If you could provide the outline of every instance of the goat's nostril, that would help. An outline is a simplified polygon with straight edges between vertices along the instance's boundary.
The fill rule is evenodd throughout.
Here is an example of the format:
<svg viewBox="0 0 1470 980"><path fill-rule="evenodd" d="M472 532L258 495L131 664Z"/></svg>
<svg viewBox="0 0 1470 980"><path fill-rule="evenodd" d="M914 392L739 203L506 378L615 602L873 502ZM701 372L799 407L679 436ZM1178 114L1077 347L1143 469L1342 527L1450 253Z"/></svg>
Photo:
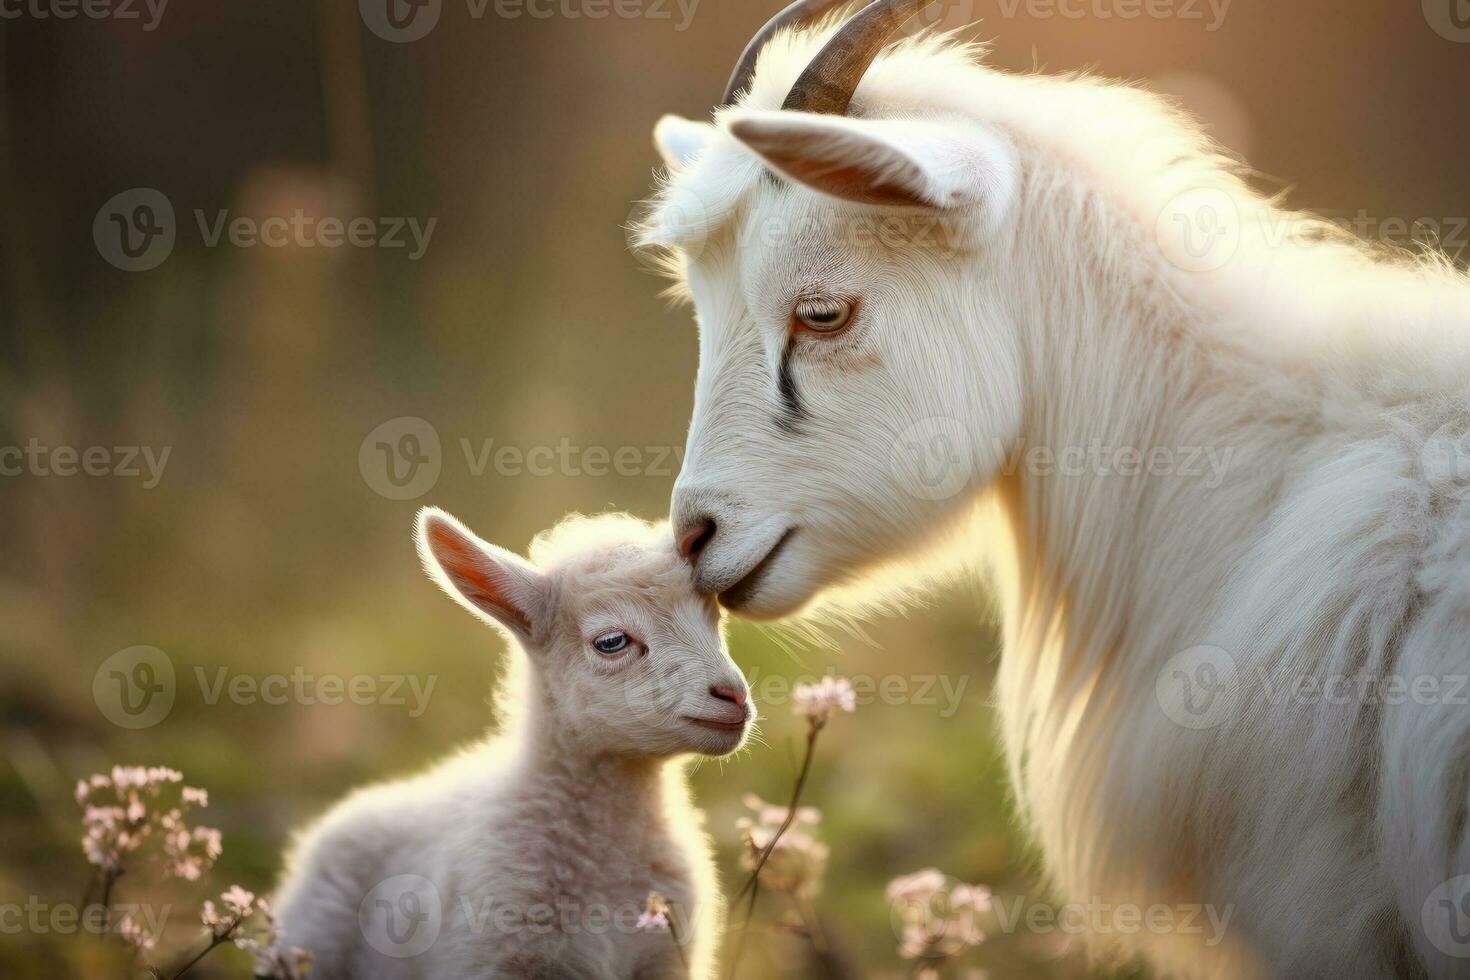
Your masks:
<svg viewBox="0 0 1470 980"><path fill-rule="evenodd" d="M744 707L747 700L747 693L742 689L731 686L712 686L709 693L717 699L733 703L740 707Z"/></svg>
<svg viewBox="0 0 1470 980"><path fill-rule="evenodd" d="M678 551L684 557L691 560L695 559L714 536L716 532L716 524L712 518L701 517L690 524L682 533L678 542Z"/></svg>

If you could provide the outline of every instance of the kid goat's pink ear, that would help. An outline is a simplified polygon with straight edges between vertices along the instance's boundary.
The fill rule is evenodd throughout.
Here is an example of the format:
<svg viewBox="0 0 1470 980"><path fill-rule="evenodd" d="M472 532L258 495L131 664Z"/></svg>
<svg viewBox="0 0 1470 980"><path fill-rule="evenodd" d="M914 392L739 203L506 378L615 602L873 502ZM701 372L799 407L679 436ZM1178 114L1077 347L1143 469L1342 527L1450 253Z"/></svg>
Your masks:
<svg viewBox="0 0 1470 980"><path fill-rule="evenodd" d="M510 552L481 540L450 515L435 508L425 508L419 515L416 528L416 541L427 571L450 596L474 613L527 638L534 634L544 595L544 576L526 562Z"/></svg>

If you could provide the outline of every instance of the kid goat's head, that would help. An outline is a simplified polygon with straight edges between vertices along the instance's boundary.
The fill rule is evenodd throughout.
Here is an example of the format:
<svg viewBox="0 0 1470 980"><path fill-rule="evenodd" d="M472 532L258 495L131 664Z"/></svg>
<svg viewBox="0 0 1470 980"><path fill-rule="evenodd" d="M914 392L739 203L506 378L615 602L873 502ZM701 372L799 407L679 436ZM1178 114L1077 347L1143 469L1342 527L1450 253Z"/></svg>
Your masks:
<svg viewBox="0 0 1470 980"><path fill-rule="evenodd" d="M677 555L667 526L650 524L625 515L569 518L532 543L533 563L478 538L449 514L427 507L419 516L415 537L427 571L452 598L517 641L529 657L539 697L558 735L595 754L665 757L687 752L720 755L740 746L753 719L746 682L724 647L719 611L713 600L694 591L689 566Z"/></svg>
<svg viewBox="0 0 1470 980"><path fill-rule="evenodd" d="M640 244L665 250L696 307L700 330L700 362L694 415L672 509L680 549L694 560L698 586L747 616L781 616L799 608L817 591L936 529L968 499L960 490L994 473L1020 426L1021 349L1009 314L1005 271L993 262L1012 237L1009 216L1020 178L1013 138L964 110L950 83L979 73L966 50L928 40L902 46L873 65L881 48L925 0L875 0L834 32L781 33L776 29L838 5L808 0L785 10L750 43L713 124L664 117L654 134L670 176L639 234Z"/></svg>

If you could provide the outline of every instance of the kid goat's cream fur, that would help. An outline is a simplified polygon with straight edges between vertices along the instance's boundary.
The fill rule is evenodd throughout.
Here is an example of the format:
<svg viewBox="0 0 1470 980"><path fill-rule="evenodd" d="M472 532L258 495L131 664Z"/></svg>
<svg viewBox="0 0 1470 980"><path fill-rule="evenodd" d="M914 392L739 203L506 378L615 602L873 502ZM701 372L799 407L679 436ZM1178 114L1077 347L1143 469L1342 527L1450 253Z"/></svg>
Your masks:
<svg viewBox="0 0 1470 980"><path fill-rule="evenodd" d="M1209 905L1230 923L1218 945L1208 929L1161 931L1106 921L1092 941L1097 952L1145 956L1163 977L1296 979L1470 976L1470 764L1470 452L1470 283L1440 259L1383 255L1255 193L1185 115L1141 89L1087 78L1008 74L982 66L975 49L928 37L893 47L864 75L847 118L779 110L783 98L831 28L780 35L764 52L750 93L707 125L666 117L655 132L670 174L639 236L664 253L699 313L701 351L694 417L673 505L679 532L713 522L698 554L697 582L748 616L778 617L806 608L838 614L894 595L943 554L992 558L1003 604L1005 643L997 697L1015 791L1062 900L1112 908ZM853 311L845 330L806 330L796 314L805 303ZM897 191L929 206L887 209L854 201ZM1088 462L1092 446L1123 455L1108 465Z"/></svg>
<svg viewBox="0 0 1470 980"><path fill-rule="evenodd" d="M411 978L418 980L702 980L712 976L721 909L710 849L675 755L729 753L741 743L749 720L744 679L725 651L717 607L693 590L688 566L675 551L666 529L619 515L570 519L532 544L534 565L475 537L449 515L430 509L421 513L417 536L425 566L450 596L503 631L517 652L499 696L503 733L419 777L361 790L336 807L298 842L277 901L284 943L313 952L312 979ZM685 971L670 933L638 930L637 921L652 890L666 896L691 969Z"/></svg>

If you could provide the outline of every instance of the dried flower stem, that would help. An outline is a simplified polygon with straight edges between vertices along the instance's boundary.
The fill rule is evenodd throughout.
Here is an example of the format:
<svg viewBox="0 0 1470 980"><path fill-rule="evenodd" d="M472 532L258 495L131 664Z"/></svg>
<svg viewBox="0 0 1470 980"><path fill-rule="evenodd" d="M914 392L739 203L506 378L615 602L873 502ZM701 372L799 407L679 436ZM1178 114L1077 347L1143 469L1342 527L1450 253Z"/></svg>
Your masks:
<svg viewBox="0 0 1470 980"><path fill-rule="evenodd" d="M676 921L676 917L671 911L668 917L669 933L677 954L687 977L691 969L678 928Z"/></svg>
<svg viewBox="0 0 1470 980"><path fill-rule="evenodd" d="M730 977L735 977L743 950L745 937L752 919L759 891L759 874L782 837L795 820L799 801L811 769L817 737L825 724L825 719L814 716L810 718L804 757L791 796L786 817L758 858L750 875L733 900L737 902L749 891L749 897L731 958Z"/></svg>
<svg viewBox="0 0 1470 980"><path fill-rule="evenodd" d="M103 915L104 932L111 928L111 909L110 900L114 885L121 874L120 870L106 870L102 870L102 886L100 903L104 910Z"/></svg>
<svg viewBox="0 0 1470 980"><path fill-rule="evenodd" d="M177 980L184 975L215 949L230 942L234 933L243 921L243 916L236 916L225 931L221 933L212 931L211 939L208 945L173 973L171 980Z"/></svg>
<svg viewBox="0 0 1470 980"><path fill-rule="evenodd" d="M810 902L796 895L792 895L791 899L798 917L804 925L809 940L818 953L827 954L830 949L825 933L815 909L811 906Z"/></svg>
<svg viewBox="0 0 1470 980"><path fill-rule="evenodd" d="M783 834L789 829L796 817L798 804L810 771L817 737L826 721L813 718L808 731L804 758L794 786L786 817L760 855L753 870L745 883L735 897L736 902L749 890L755 889L760 872L776 847Z"/></svg>
<svg viewBox="0 0 1470 980"><path fill-rule="evenodd" d="M735 947L732 954L729 977L734 980L743 951L745 937L754 912L755 906L759 891L758 884L750 887L750 896L740 928L737 934Z"/></svg>

